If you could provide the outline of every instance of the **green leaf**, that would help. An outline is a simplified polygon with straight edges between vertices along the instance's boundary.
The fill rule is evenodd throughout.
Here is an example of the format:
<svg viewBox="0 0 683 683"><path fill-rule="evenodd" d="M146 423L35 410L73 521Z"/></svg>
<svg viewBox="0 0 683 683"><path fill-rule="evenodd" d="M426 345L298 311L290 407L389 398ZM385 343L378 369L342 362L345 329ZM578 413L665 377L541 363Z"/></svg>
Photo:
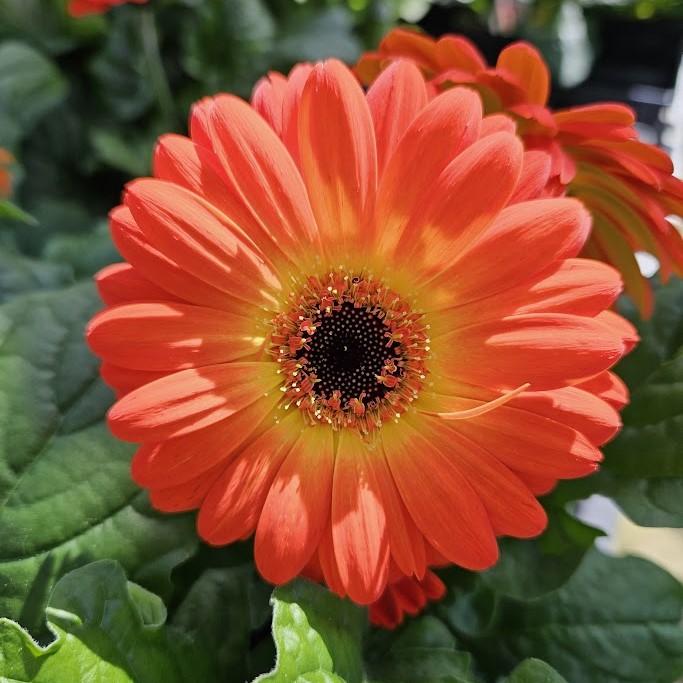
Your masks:
<svg viewBox="0 0 683 683"><path fill-rule="evenodd" d="M42 289L52 289L70 284L73 280L73 272L68 266L64 265L29 259L8 250L0 248L0 303L20 294Z"/></svg>
<svg viewBox="0 0 683 683"><path fill-rule="evenodd" d="M361 639L365 616L363 611L350 602L338 598L321 586L302 580L298 580L274 591L271 603L273 607L273 636L277 651L277 658L274 670L257 678L258 682L285 683L299 680L314 683L318 681L344 681L348 683L360 683L362 678Z"/></svg>
<svg viewBox="0 0 683 683"><path fill-rule="evenodd" d="M530 658L521 663L510 675L505 683L567 683L567 681L554 669L546 663L538 659Z"/></svg>
<svg viewBox="0 0 683 683"><path fill-rule="evenodd" d="M136 578L155 590L168 590L170 569L194 551L197 543L192 520L185 516L162 516L152 512L144 496L131 481L128 470L132 447L111 437L103 418L113 398L98 378L98 363L86 348L83 338L84 324L100 306L92 284L47 293L39 292L16 297L0 307L0 536L3 540L0 555L0 613L16 620L38 635L43 632L44 606L56 580L71 569L104 557L116 559Z"/></svg>
<svg viewBox="0 0 683 683"><path fill-rule="evenodd" d="M606 447L605 470L612 476L611 493L622 509L639 525L683 526L683 461L681 457L681 445L683 441L683 280L673 279L667 286L657 285L655 314L649 322L636 321L642 338L640 346L619 367L631 386L631 402L623 412L624 428L618 438Z"/></svg>
<svg viewBox="0 0 683 683"><path fill-rule="evenodd" d="M127 582L122 567L113 561L103 560L73 571L62 578L56 586L47 609L48 622L56 640L45 648L39 647L19 625L7 619L0 619L0 678L37 683L73 683L86 680L95 683L184 683L219 681L211 671L208 654L203 643L193 642L181 633L165 626L166 610L161 599L136 584Z"/></svg>
<svg viewBox="0 0 683 683"><path fill-rule="evenodd" d="M587 551L592 547L594 541L602 532L582 523L561 509L554 509L549 512L549 526L540 537L530 540L500 539L500 559L494 567L481 575L483 583L501 594L523 600L534 599L552 591L564 584L578 567Z"/></svg>
<svg viewBox="0 0 683 683"><path fill-rule="evenodd" d="M24 134L27 134L39 119L65 99L67 92L67 84L54 63L32 47L17 41L6 41L0 45L0 62L3 66L0 76L0 117L6 117L19 123Z"/></svg>
<svg viewBox="0 0 683 683"><path fill-rule="evenodd" d="M662 365L637 387L632 392L631 403L623 412L624 427L619 437L605 449L607 457L605 467L615 474L628 477L642 477L683 476L683 461L680 446L683 441L683 348L677 356Z"/></svg>
<svg viewBox="0 0 683 683"><path fill-rule="evenodd" d="M0 220L4 219L7 220L16 221L31 225L37 225L37 222L35 218L8 200L0 200Z"/></svg>
<svg viewBox="0 0 683 683"><path fill-rule="evenodd" d="M471 683L471 658L469 654L456 649L456 641L444 624L433 617L425 616L415 620L409 620L398 632L379 632L366 650L368 658L367 666L369 683L412 683L416 681L423 683Z"/></svg>
<svg viewBox="0 0 683 683"><path fill-rule="evenodd" d="M248 677L248 655L250 644L252 594L255 588L255 573L252 565L206 570L192 586L174 615L173 626L180 630L193 641L200 642L211 654L211 659L220 680L226 683L243 683Z"/></svg>
<svg viewBox="0 0 683 683"><path fill-rule="evenodd" d="M683 280L673 276L665 286L654 279L650 282L654 288L655 298L654 312L650 320L641 320L630 298L622 297L619 301L619 312L636 325L641 338L640 344L618 365L618 373L633 390L663 363L672 358L683 344Z"/></svg>
<svg viewBox="0 0 683 683"><path fill-rule="evenodd" d="M683 496L679 495L683 479L683 461L680 456L683 439L683 280L674 277L666 286L653 282L656 299L654 316L648 321L640 320L631 301L626 299L620 302L620 311L635 323L642 341L618 366L617 371L630 385L631 402L622 412L624 426L617 438L604 447L605 459L601 471L596 475L579 480L561 482L549 498L557 505L588 497L594 493L610 496L636 524L651 526L683 526Z"/></svg>
<svg viewBox="0 0 683 683"><path fill-rule="evenodd" d="M499 605L496 630L469 644L477 650L479 663L497 670L530 656L537 657L547 662L569 681L599 681L603 683L622 683L640 681L651 683L670 683L683 674L683 630L679 627L683 605L683 586L656 565L635 557L611 558L593 550L586 558L579 569L565 586L557 591L535 601L523 602L507 599Z"/></svg>
<svg viewBox="0 0 683 683"><path fill-rule="evenodd" d="M616 479L613 497L623 511L637 524L641 526L666 527L676 527L683 526L683 478L668 477L644 479Z"/></svg>

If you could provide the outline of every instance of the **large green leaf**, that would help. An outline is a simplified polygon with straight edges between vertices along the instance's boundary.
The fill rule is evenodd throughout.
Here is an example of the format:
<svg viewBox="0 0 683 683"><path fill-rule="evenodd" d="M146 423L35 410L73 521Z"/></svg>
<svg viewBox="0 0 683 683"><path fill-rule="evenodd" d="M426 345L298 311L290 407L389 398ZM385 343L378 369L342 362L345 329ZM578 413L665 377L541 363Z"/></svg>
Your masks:
<svg viewBox="0 0 683 683"><path fill-rule="evenodd" d="M482 574L483 582L500 594L524 600L533 599L558 588L566 582L577 568L588 550L592 547L594 541L602 532L584 524L561 509L550 509L549 514L549 526L539 538L529 540L509 539L500 539L500 559L494 567Z"/></svg>
<svg viewBox="0 0 683 683"><path fill-rule="evenodd" d="M345 681L349 683L360 683L362 675L361 638L365 619L363 611L348 601L341 600L321 586L302 580L298 580L274 591L271 603L273 607L273 636L277 650L277 661L273 671L255 679L260 683L289 683L293 681Z"/></svg>
<svg viewBox="0 0 683 683"><path fill-rule="evenodd" d="M67 93L67 85L55 64L49 59L30 46L16 41L6 41L0 45L0 63L2 67L0 74L0 115L19 123L24 134L28 133L37 120L63 100Z"/></svg>
<svg viewBox="0 0 683 683"><path fill-rule="evenodd" d="M663 363L672 358L683 344L683 280L673 276L665 286L654 279L651 284L654 288L655 298L655 306L653 316L648 320L642 320L630 299L623 297L619 300L619 312L633 322L637 327L641 340L637 347L618 365L618 372L633 390Z"/></svg>
<svg viewBox="0 0 683 683"><path fill-rule="evenodd" d="M530 658L521 663L510 675L505 683L568 683L559 673L546 663L538 659Z"/></svg>
<svg viewBox="0 0 683 683"><path fill-rule="evenodd" d="M138 585L128 582L121 566L109 560L102 560L73 571L62 578L56 586L47 609L47 619L56 639L45 648L38 646L19 625L7 619L0 619L0 679L33 683L161 683L218 683L207 644L189 637L179 630L165 626L166 610L161 600Z"/></svg>
<svg viewBox="0 0 683 683"><path fill-rule="evenodd" d="M274 590L271 602L273 606L273 636L277 650L276 665L272 672L259 676L254 683L287 683L294 681L349 683L473 683L476 679L471 669L471 656L458 649L454 636L442 622L431 616L423 616L416 620L409 619L396 631L373 630L369 633L365 628L365 612L347 600L341 600L322 587L302 580Z"/></svg>
<svg viewBox="0 0 683 683"><path fill-rule="evenodd" d="M253 565L245 564L237 567L207 569L192 586L174 614L172 624L194 641L202 643L211 656L212 665L223 683L242 683L249 678L249 655L253 608L259 601L260 595L256 595L263 586L262 582L257 581Z"/></svg>
<svg viewBox="0 0 683 683"><path fill-rule="evenodd" d="M631 403L623 412L624 428L618 438L606 448L605 469L611 477L609 492L626 513L640 525L683 526L683 460L681 449L683 442L683 281L674 278L667 286L657 286L656 310L652 320L645 322L636 320L642 339L641 345L620 365L620 371L631 385ZM624 312L630 314L627 305Z"/></svg>
<svg viewBox="0 0 683 683"><path fill-rule="evenodd" d="M497 609L496 626L482 638L470 640L469 645L475 649L480 664L495 672L527 657L537 657L547 662L569 681L612 683L671 683L683 674L683 630L680 625L683 602L683 587L672 577L656 565L637 558L610 558L594 550L586 558L579 569L565 586L557 591L535 601L523 602L507 599L500 602Z"/></svg>
<svg viewBox="0 0 683 683"><path fill-rule="evenodd" d="M678 527L683 526L683 477L655 477L646 479L615 478L612 496L624 512L636 523L642 526L667 527Z"/></svg>
<svg viewBox="0 0 683 683"><path fill-rule="evenodd" d="M424 616L416 620L410 620L396 632L380 632L375 634L366 647L368 683L413 683L418 680L422 683L469 683L473 682L470 655L457 649L455 639L444 624L433 617Z"/></svg>
<svg viewBox="0 0 683 683"><path fill-rule="evenodd" d="M158 591L169 590L168 575L172 567L190 554L196 545L192 520L184 516L159 516L150 509L145 497L130 480L128 465L132 448L110 436L102 417L113 399L109 391L98 378L98 364L83 342L83 326L99 305L91 284L46 293L40 292L17 297L0 307L0 539L0 614L17 620L38 635L43 627L45 602L56 579L71 569L99 558L117 558L133 577Z"/></svg>
<svg viewBox="0 0 683 683"><path fill-rule="evenodd" d="M654 316L646 322L640 319L632 303L627 299L620 301L620 311L635 324L642 339L634 351L619 364L617 371L629 384L632 402L623 411L623 429L614 441L604 448L605 458L601 472L591 477L561 483L549 498L557 505L598 493L612 497L629 517L638 524L652 526L683 526L683 496L678 495L683 487L683 460L680 453L683 440L683 280L674 278L665 286L654 282L656 301Z"/></svg>

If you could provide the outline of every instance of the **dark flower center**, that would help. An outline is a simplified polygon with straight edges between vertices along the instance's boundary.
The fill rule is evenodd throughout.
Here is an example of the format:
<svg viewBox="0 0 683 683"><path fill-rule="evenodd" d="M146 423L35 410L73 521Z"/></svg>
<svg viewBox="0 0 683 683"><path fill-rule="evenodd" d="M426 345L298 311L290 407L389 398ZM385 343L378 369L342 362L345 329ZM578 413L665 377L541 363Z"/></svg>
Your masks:
<svg viewBox="0 0 683 683"><path fill-rule="evenodd" d="M297 354L297 358L307 358L309 371L315 374L318 380L315 386L315 393L324 398L331 398L334 391L339 391L342 404L363 393L367 404L371 405L386 395L391 389L377 380L386 364L399 359L399 343L388 340L387 327L379 317L377 311L355 306L350 302L345 302L336 310L322 314L319 309L314 320L319 325L308 343L309 349L301 349Z"/></svg>
<svg viewBox="0 0 683 683"><path fill-rule="evenodd" d="M422 313L414 311L408 302L378 279L363 273L348 272L341 266L322 275L305 277L289 295L289 304L272 319L270 354L280 367L278 371L282 376L283 410L296 406L310 425L329 423L334 429L354 428L364 435L378 429L388 420L397 420L417 397L427 375L426 362L430 354L428 331Z"/></svg>

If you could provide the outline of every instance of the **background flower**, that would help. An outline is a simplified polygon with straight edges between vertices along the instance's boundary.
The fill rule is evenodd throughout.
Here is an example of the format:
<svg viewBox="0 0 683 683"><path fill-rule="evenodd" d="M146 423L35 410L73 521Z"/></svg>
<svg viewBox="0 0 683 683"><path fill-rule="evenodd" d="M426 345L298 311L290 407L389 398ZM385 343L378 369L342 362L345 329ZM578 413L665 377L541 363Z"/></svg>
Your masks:
<svg viewBox="0 0 683 683"><path fill-rule="evenodd" d="M365 53L355 68L363 83L370 83L393 58L413 59L437 89L466 84L480 93L488 113L503 112L513 117L528 150L544 150L551 156L551 170L547 190L549 194L567 193L582 200L593 216L593 232L583 254L613 264L622 273L627 291L634 299L643 315L652 315L652 291L639 269L634 253L640 250L654 254L660 261L662 278L666 281L672 272L681 275L683 268L683 241L679 232L667 219L669 214L683 215L683 183L672 176L673 166L668 156L657 147L638 141L633 112L626 106L614 103L595 104L554 111L547 108L550 86L549 70L538 51L528 43L515 43L502 50L495 67L488 67L476 47L463 36L446 36L436 40L412 31L397 28L383 39L377 52Z"/></svg>
<svg viewBox="0 0 683 683"><path fill-rule="evenodd" d="M130 2L140 4L145 4L148 0L69 0L68 9L69 13L75 17L79 17L102 13L106 12L113 7Z"/></svg>

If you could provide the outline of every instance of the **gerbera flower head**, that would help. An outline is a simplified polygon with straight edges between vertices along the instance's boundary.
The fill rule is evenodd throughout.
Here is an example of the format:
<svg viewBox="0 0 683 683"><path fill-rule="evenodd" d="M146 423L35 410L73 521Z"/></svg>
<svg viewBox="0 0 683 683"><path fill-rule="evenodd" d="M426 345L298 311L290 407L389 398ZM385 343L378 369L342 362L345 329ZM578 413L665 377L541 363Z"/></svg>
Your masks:
<svg viewBox="0 0 683 683"><path fill-rule="evenodd" d="M102 14L108 11L113 7L127 3L144 4L149 0L70 0L67 9L69 14L74 17L80 17L98 14Z"/></svg>
<svg viewBox="0 0 683 683"><path fill-rule="evenodd" d="M189 138L171 135L159 139L152 177L129 183L121 205L111 213L111 234L126 262L108 267L95 278L107 307L92 320L86 333L91 347L103 360L102 375L120 397L109 413L109 426L119 438L141 444L131 465L134 479L149 490L154 506L168 512L199 508L198 532L209 544L222 545L253 536L256 565L266 580L279 585L303 573L361 604L373 603L404 577L414 577L428 598L437 589L426 579L429 566L450 563L481 570L497 561L496 535L535 536L546 526L545 514L535 497L559 480L592 473L601 459L598 447L617 432L620 418L612 403L624 393L609 369L636 339L632 327L608 309L622 288L618 273L603 263L577 258L589 233L590 218L577 199L527 199L545 185L526 167L522 143L497 120L484 117L477 93L457 88L432 97L420 71L410 62L398 62L383 72L366 95L348 68L333 60L313 66L299 64L288 77L272 73L256 87L251 105L229 94L205 99L192 110Z"/></svg>
<svg viewBox="0 0 683 683"><path fill-rule="evenodd" d="M487 113L503 112L513 118L528 150L542 150L550 154L551 170L545 192L550 195L567 194L579 197L592 214L593 230L584 250L584 255L611 263L623 274L626 290L645 317L652 313L652 290L641 274L634 253L642 250L655 255L660 263L662 280L666 281L671 273L683 274L683 244L680 233L667 219L668 215L683 215L683 182L672 176L673 168L670 158L658 147L638 141L633 110L619 103L602 103L552 111L547 106L550 89L549 71L539 52L530 44L519 41L502 50L495 67L489 67L474 45L464 37L449 35L436 40L413 31L397 28L384 38L377 51L363 55L356 67L356 73L365 84L370 84L393 59L410 59L419 67L437 91L463 84L478 91Z"/></svg>

